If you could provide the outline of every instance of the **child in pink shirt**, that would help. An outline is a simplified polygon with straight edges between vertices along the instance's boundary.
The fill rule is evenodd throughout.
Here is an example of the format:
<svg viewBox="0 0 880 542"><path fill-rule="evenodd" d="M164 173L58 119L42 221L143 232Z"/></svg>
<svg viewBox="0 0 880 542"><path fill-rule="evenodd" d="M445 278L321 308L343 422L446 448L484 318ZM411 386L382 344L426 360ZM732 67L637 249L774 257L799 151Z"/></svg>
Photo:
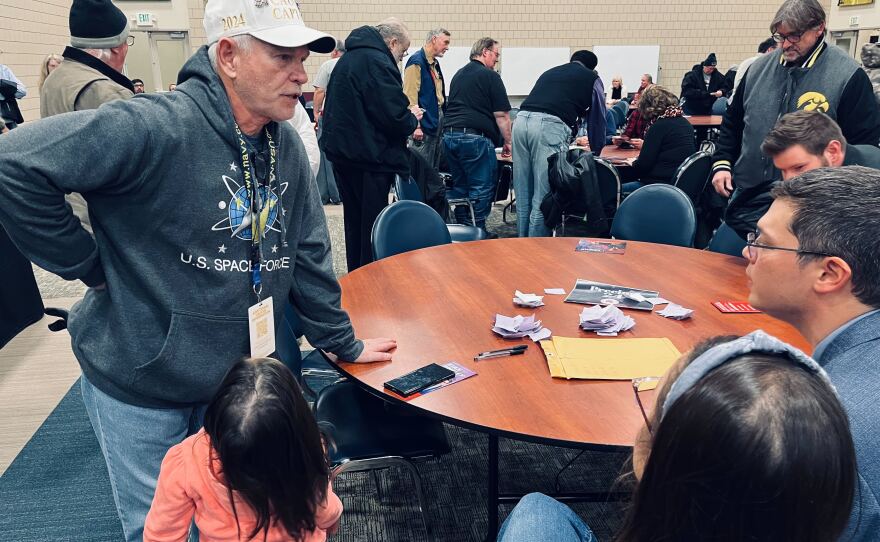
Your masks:
<svg viewBox="0 0 880 542"><path fill-rule="evenodd" d="M278 361L264 358L243 360L231 368L206 411L203 429L169 450L163 461L152 506L145 522L144 542L186 541L193 518L198 529L200 542L247 540L321 542L336 531L343 506L333 491L329 479L329 469L317 424L292 373Z"/></svg>

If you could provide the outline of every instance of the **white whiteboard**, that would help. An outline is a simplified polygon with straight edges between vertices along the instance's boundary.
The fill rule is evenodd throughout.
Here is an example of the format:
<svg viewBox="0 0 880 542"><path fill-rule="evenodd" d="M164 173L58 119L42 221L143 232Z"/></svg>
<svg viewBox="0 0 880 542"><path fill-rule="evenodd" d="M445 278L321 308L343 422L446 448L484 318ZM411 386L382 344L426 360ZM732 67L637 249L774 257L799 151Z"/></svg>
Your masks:
<svg viewBox="0 0 880 542"><path fill-rule="evenodd" d="M446 94L449 95L449 90L451 81L456 72L467 64L469 60L470 47L450 47L444 55L444 56L438 59L444 77ZM408 56L413 54L418 51L421 47L410 47L408 50ZM403 60L400 67L404 70L408 57Z"/></svg>
<svg viewBox="0 0 880 542"><path fill-rule="evenodd" d="M508 96L525 96L529 94L540 75L549 69L569 62L571 50L567 47L555 48L525 48L503 47L501 51L501 74Z"/></svg>
<svg viewBox="0 0 880 542"><path fill-rule="evenodd" d="M622 75L628 92L634 92L639 88L641 76L646 73L651 74L655 83L658 79L660 45L648 45L646 46L594 46L592 50L598 57L597 70L604 84L606 89L611 85L612 78L616 75Z"/></svg>

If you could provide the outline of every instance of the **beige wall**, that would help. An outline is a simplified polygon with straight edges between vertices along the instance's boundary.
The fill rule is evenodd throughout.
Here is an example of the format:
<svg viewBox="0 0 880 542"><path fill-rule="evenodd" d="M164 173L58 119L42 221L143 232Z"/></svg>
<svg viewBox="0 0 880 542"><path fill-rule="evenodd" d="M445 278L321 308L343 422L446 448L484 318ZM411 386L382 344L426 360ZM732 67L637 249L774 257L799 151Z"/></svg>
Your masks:
<svg viewBox="0 0 880 542"><path fill-rule="evenodd" d="M864 6L838 7L835 1L830 9L828 29L832 31L840 31L857 30L858 32L855 54L856 60L860 62L860 54L862 46L869 41L871 36L880 35L880 3ZM859 17L858 24L850 26L850 18L855 16Z"/></svg>
<svg viewBox="0 0 880 542"><path fill-rule="evenodd" d="M0 63L6 64L13 72L28 88L28 95L18 103L26 120L39 118L39 91L37 87L41 62L47 54L54 53L60 54L69 40L68 23L68 16L71 0L0 0Z"/></svg>
<svg viewBox="0 0 880 542"><path fill-rule="evenodd" d="M730 0L723 2L706 2L702 0L629 0L623 3L616 0L569 1L565 0L512 0L491 4L462 0L448 0L432 3L401 0L302 0L301 5L304 17L313 26L344 39L354 27L375 23L388 16L397 16L408 24L417 44L431 27L444 26L452 32L454 46L468 46L481 36L489 35L512 47L568 47L572 50L600 45L661 45L659 81L677 93L683 74L710 52L716 52L721 71L754 54L758 43L769 35L768 24L782 0ZM71 0L0 0L0 61L10 66L29 88L29 95L21 103L26 119L32 119L38 116L38 92L36 86L40 60L49 52L60 52L68 41L67 16ZM204 0L173 0L169 2L117 2L125 12L148 11L155 13L162 28L170 28L188 20L191 46L195 49L205 42L202 22ZM307 67L311 77L327 56L315 54L309 59ZM830 11L832 0L824 0L823 4Z"/></svg>
<svg viewBox="0 0 880 542"><path fill-rule="evenodd" d="M660 82L678 93L682 76L710 52L715 52L722 71L755 53L760 42L769 36L769 23L782 1L733 0L722 2L706 2L702 0L593 0L589 1L551 0L512 0L490 4L468 0L448 0L430 3L419 2L362 0L305 0L300 3L305 21L342 39L356 26L375 23L388 16L397 16L411 28L414 43L422 41L430 27L443 26L451 31L453 46L469 46L478 38L488 35L511 47L568 47L573 50L600 45L660 45ZM326 55L314 55L309 62L309 73L313 74Z"/></svg>

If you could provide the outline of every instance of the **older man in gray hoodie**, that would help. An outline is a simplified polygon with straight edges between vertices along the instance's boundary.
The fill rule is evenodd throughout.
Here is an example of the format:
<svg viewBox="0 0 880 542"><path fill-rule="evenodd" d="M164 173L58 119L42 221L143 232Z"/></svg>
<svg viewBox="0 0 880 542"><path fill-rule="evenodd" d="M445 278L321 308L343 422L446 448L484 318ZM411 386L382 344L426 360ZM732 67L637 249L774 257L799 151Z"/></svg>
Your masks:
<svg viewBox="0 0 880 542"><path fill-rule="evenodd" d="M303 145L288 123L307 77L303 65L310 51L328 53L336 43L332 37L305 26L294 0L255 3L251 0L209 0L204 11L209 47L203 47L182 67L176 92L115 101L97 109L56 116L13 131L0 140L0 223L31 261L69 280L81 280L90 287L83 300L71 310L69 324L74 353L82 369L82 396L105 457L126 541L140 540L164 453L197 429L205 407L229 367L244 356L266 356L274 351L272 325L280 322L285 304L291 303L311 344L352 362L390 360L393 339L357 340L348 316L340 307L340 290L334 275L327 227ZM69 190L83 193L90 206L95 238L82 229L62 198Z"/></svg>

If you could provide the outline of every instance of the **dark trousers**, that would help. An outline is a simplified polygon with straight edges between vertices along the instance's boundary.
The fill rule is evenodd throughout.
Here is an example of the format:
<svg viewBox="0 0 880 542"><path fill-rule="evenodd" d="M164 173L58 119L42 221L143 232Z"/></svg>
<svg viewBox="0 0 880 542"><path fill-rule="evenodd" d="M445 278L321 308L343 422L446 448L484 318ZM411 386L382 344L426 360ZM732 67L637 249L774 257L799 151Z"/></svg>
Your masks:
<svg viewBox="0 0 880 542"><path fill-rule="evenodd" d="M333 166L343 203L344 229L348 270L350 272L373 261L371 238L372 227L378 215L388 204L389 193L395 174L373 172L342 164L334 163Z"/></svg>

